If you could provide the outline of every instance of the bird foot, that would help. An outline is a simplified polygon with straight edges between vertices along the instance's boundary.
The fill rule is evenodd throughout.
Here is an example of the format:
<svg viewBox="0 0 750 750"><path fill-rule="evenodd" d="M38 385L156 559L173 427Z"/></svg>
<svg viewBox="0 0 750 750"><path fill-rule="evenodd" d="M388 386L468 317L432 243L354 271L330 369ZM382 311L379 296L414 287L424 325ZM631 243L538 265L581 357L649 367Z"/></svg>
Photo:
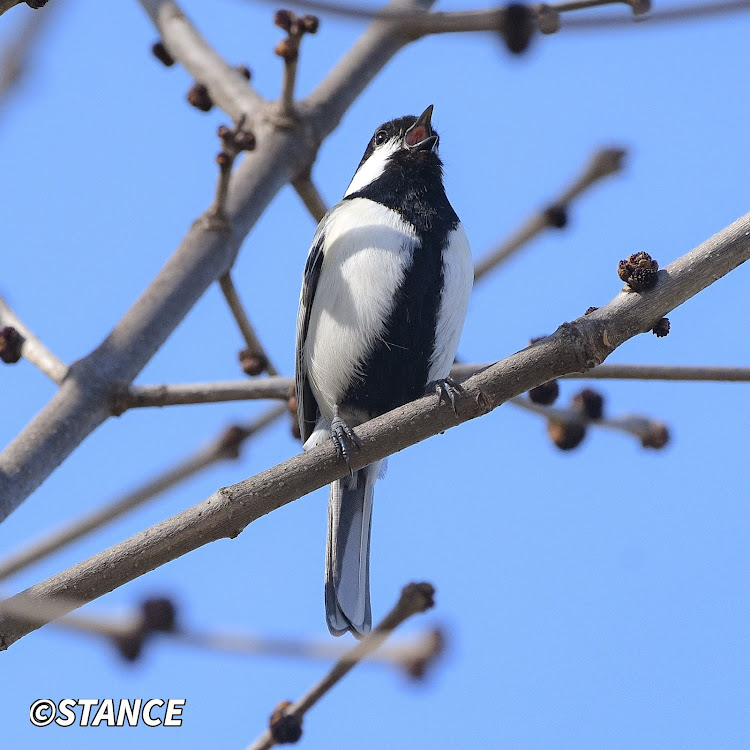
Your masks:
<svg viewBox="0 0 750 750"><path fill-rule="evenodd" d="M331 422L331 439L339 456L345 460L351 477L355 475L350 463L350 449L359 449L362 443L352 429L338 414L338 408L334 408L333 418Z"/></svg>
<svg viewBox="0 0 750 750"><path fill-rule="evenodd" d="M427 388L427 392L437 392L439 399L439 403L450 404L454 413L457 414L457 399L459 395L462 395L466 392L462 385L451 377L443 379L439 379L428 384Z"/></svg>

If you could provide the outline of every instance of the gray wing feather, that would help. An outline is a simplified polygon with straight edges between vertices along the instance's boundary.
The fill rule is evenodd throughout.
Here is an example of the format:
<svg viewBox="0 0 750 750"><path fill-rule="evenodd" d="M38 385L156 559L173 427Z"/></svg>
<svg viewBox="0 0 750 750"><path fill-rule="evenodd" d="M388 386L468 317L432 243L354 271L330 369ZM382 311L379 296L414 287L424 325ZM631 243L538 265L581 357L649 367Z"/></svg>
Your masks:
<svg viewBox="0 0 750 750"><path fill-rule="evenodd" d="M298 313L296 338L295 377L295 393L297 404L297 415L302 441L305 442L313 431L319 415L319 410L310 386L304 359L304 347L307 337L311 310L319 279L324 256L323 249L325 238L325 225L331 212L329 211L320 222L312 243L305 266Z"/></svg>

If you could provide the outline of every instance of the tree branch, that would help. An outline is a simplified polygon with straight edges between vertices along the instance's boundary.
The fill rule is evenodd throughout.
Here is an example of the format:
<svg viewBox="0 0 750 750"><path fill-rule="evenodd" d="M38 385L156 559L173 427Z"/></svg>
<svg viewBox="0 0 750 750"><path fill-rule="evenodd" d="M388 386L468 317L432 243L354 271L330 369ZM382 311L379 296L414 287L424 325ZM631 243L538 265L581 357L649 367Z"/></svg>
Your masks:
<svg viewBox="0 0 750 750"><path fill-rule="evenodd" d="M581 174L551 204L535 213L504 242L488 254L475 265L475 282L479 281L489 272L512 256L524 245L547 228L563 228L567 222L567 211L571 202L594 184L606 177L621 171L625 150L618 148L598 149Z"/></svg>
<svg viewBox="0 0 750 750"><path fill-rule="evenodd" d="M301 199L316 222L320 221L328 210L324 200L312 180L310 173L306 173L293 180L292 184Z"/></svg>
<svg viewBox="0 0 750 750"><path fill-rule="evenodd" d="M396 605L372 631L338 661L326 676L293 705L280 705L271 717L270 726L247 750L268 750L276 744L290 741L295 742L301 734L302 721L305 714L357 664L377 649L400 624L410 617L431 608L434 604L434 588L428 583L413 583L404 587ZM291 731L297 739L286 739Z"/></svg>
<svg viewBox="0 0 750 750"><path fill-rule="evenodd" d="M45 347L42 343L22 322L15 314L2 297L0 297L0 328L8 326L13 328L20 334L23 339L20 350L21 356L34 365L54 382L60 384L64 379L68 371L68 367L61 360Z"/></svg>
<svg viewBox="0 0 750 750"><path fill-rule="evenodd" d="M750 214L746 215L659 272L657 287L643 294L620 292L610 303L572 322L562 324L555 333L479 372L463 383L465 394L459 401L457 414L428 395L357 427L362 447L351 456L351 468L356 470L436 434L488 412L512 398L550 380L574 372L582 372L599 364L627 339L650 330L660 318L750 258ZM12 598L42 599L63 595L87 602L96 598L200 546L225 537L235 538L252 521L346 474L348 470L332 445L325 444L288 460L238 484L223 488L202 502L30 588ZM0 616L0 642L5 648L36 627L4 615Z"/></svg>
<svg viewBox="0 0 750 750"><path fill-rule="evenodd" d="M264 369L269 375L274 376L278 375L278 371L272 363L260 341L245 311L231 277L231 273L227 273L220 277L219 281L222 292L239 327L249 351L255 356L263 359Z"/></svg>
<svg viewBox="0 0 750 750"><path fill-rule="evenodd" d="M663 423L644 417L633 415L616 418L602 417L598 419L590 418L575 409L565 409L537 404L526 398L518 396L508 400L512 404L541 416L552 422L563 425L573 425L581 427L594 426L621 432L637 437L644 447L663 447L667 441L666 427ZM657 435L664 436L663 441L655 439Z"/></svg>
<svg viewBox="0 0 750 750"><path fill-rule="evenodd" d="M19 506L90 433L109 417L112 390L133 381L210 285L231 268L242 241L275 195L286 183L309 170L321 140L334 129L350 104L409 38L397 23L375 21L309 98L298 103L299 121L279 128L273 117L276 105L264 103L252 91L243 75L223 62L201 38L171 0L141 0L144 7L156 21L171 56L187 65L191 72L207 84L213 100L237 118L247 111L258 146L248 153L232 175L226 208L228 231L220 231L205 217L195 222L173 255L100 346L70 367L69 375L55 396L0 455L0 522ZM431 0L396 0L388 7L411 8L428 6Z"/></svg>
<svg viewBox="0 0 750 750"><path fill-rule="evenodd" d="M171 488L220 461L239 458L242 443L274 422L287 411L286 405L278 405L271 408L246 425L235 425L224 430L218 438L165 472L161 471L157 477L146 482L136 489L82 517L70 522L35 541L29 542L15 553L0 561L0 581L9 577L136 508Z"/></svg>

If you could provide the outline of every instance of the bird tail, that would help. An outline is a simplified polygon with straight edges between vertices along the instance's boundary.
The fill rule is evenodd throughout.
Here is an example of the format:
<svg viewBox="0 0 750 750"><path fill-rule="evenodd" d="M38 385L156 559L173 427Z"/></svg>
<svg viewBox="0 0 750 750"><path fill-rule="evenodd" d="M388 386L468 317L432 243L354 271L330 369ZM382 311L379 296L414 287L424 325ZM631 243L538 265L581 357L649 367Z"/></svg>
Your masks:
<svg viewBox="0 0 750 750"><path fill-rule="evenodd" d="M338 636L350 631L359 638L371 630L371 613L369 587L369 553L372 509L374 485L380 471L382 462L377 462L358 470L353 477L346 477L331 484L328 514L328 529L325 578L325 604L328 627L331 634Z"/></svg>

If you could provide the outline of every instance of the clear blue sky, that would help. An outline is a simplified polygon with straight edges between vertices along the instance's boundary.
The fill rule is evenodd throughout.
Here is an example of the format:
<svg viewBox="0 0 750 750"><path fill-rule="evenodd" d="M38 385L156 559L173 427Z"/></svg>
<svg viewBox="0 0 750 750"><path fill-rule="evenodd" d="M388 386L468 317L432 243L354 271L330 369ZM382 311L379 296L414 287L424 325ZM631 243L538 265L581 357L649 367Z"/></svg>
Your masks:
<svg viewBox="0 0 750 750"><path fill-rule="evenodd" d="M509 406L392 457L387 478L377 487L371 562L374 618L385 614L405 581L427 579L437 586L437 607L403 633L438 622L450 629L450 653L426 683L414 686L379 666L360 666L307 717L302 747L594 749L739 748L750 744L750 704L747 385L609 383L602 385L608 414L643 413L668 422L674 439L664 452L647 452L625 436L593 431L578 451L563 455L547 442L542 421ZM359 99L321 150L314 177L329 204L339 200L375 125L434 103L449 194L478 257L565 186L599 145L624 145L630 152L625 173L598 186L573 207L569 229L542 237L475 291L459 353L472 362L497 360L618 293L617 260L646 249L665 265L748 211L750 156L747 88L749 16L738 15L695 23L538 37L528 55L512 59L492 35L430 37L403 51ZM1 292L32 329L66 362L83 356L103 338L177 246L186 229L213 198L219 112L202 114L183 103L191 80L179 66L166 70L148 52L156 35L138 4L68 0L44 39L25 86L0 117ZM242 748L258 734L276 702L300 696L326 670L323 664L211 654L157 643L137 665L123 665L109 645L47 627L3 653L0 716L4 747L119 748ZM93 603L91 612L122 612L147 595L173 594L186 626L326 639L322 601L327 492L324 488L251 525L238 539L208 545ZM227 422L246 420L265 405L236 404L133 411L102 426L0 529L0 552L5 552L151 477L216 435ZM244 243L235 278L262 339L283 372L291 375L299 279L315 224L290 189L283 191ZM750 365L747 343L748 268L742 268L670 315L673 332L664 340L646 334L620 348L611 361ZM298 451L285 423L250 444L239 462L220 465L7 583L8 594L36 582ZM236 378L239 336L216 287L207 294L137 381L152 383ZM281 63L270 51L282 33L271 25L274 6L237 0L189 1L185 8L211 43L231 61L250 65L259 92L271 98L279 91ZM182 729L35 729L29 724L28 706L39 697L187 698ZM53 386L28 364L0 369L0 445L9 441L53 394ZM318 36L303 40L299 91L307 94L361 32L363 25L324 17ZM26 11L18 7L0 19L0 39L8 36ZM582 386L565 382L562 403Z"/></svg>

